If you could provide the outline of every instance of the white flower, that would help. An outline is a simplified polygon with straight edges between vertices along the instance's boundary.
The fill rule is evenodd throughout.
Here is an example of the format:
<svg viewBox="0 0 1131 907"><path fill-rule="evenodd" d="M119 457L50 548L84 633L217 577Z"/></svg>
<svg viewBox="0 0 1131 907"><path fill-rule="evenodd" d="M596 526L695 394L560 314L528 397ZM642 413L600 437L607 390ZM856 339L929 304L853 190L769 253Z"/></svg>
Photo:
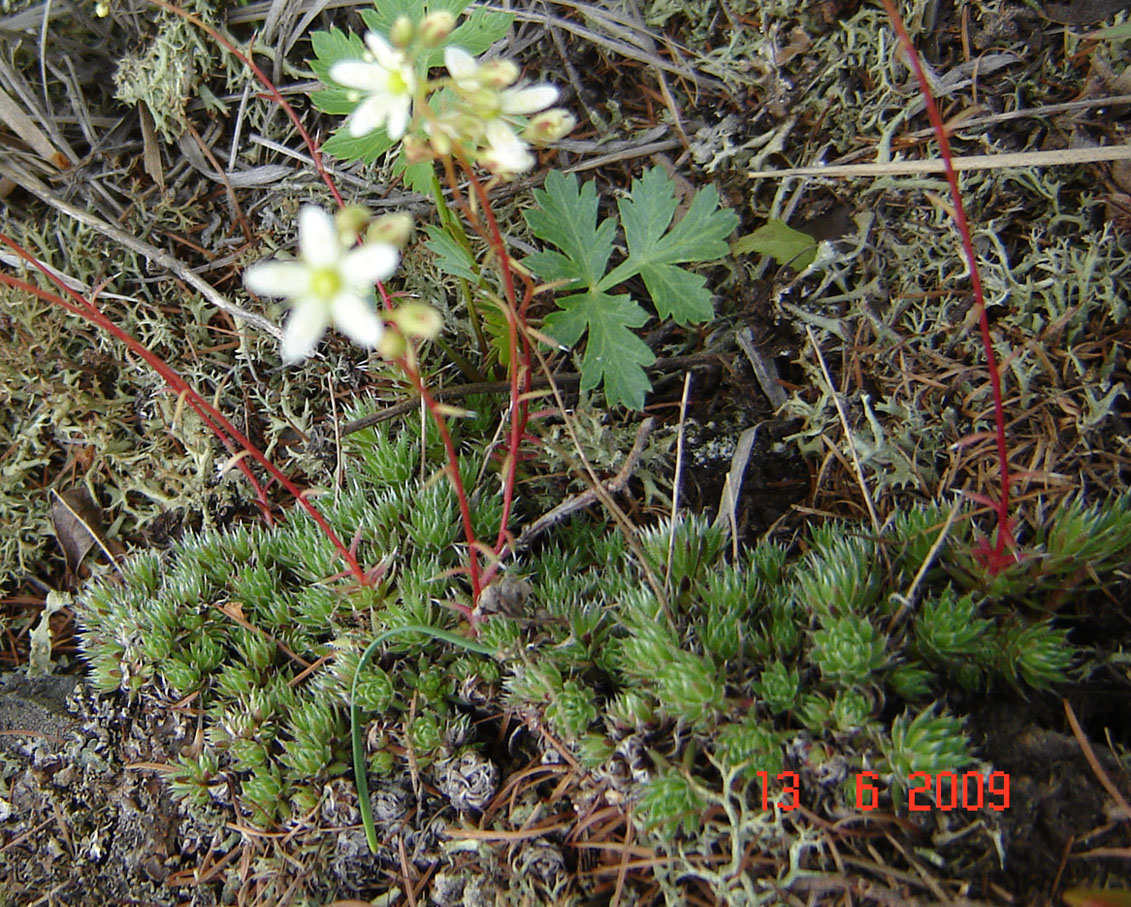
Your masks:
<svg viewBox="0 0 1131 907"><path fill-rule="evenodd" d="M493 173L504 177L528 171L534 167L536 160L525 142L518 138L511 126L501 119L496 118L486 123L485 134L487 144L480 158L483 165Z"/></svg>
<svg viewBox="0 0 1131 907"><path fill-rule="evenodd" d="M404 52L393 47L377 33L369 32L364 36L369 52L364 60L340 61L331 66L329 75L334 82L362 93L362 99L347 121L349 135L358 137L384 126L390 139L397 140L405 134L411 115L413 98L416 87L416 75Z"/></svg>
<svg viewBox="0 0 1131 907"><path fill-rule="evenodd" d="M329 324L333 324L362 347L376 348L384 329L384 324L371 305L374 282L388 278L395 271L399 256L397 249L386 242L369 242L354 248L351 238L343 238L330 215L317 207L305 206L299 213L299 260L262 262L249 268L244 277L247 288L256 294L288 298L293 306L284 331L282 350L284 362L291 364L311 354Z"/></svg>
<svg viewBox="0 0 1131 907"><path fill-rule="evenodd" d="M447 123L429 124L434 147L441 140L464 138L478 146L480 163L499 176L509 176L529 170L537 163L526 142L516 134L513 119L542 111L556 100L559 92L556 87L546 84L511 88L519 75L517 67L509 61L491 61L481 64L460 47L447 47L444 52L445 65L452 79L454 88L466 106L465 110L476 123L473 129L463 126L459 136L446 134L452 131ZM449 122L456 122L455 118L449 116Z"/></svg>

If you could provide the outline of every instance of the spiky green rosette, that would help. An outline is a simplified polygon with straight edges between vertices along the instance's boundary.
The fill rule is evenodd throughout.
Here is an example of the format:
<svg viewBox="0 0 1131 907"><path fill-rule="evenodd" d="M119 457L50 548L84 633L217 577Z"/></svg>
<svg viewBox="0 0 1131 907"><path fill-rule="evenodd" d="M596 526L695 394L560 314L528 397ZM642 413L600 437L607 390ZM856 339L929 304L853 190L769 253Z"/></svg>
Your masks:
<svg viewBox="0 0 1131 907"><path fill-rule="evenodd" d="M228 779L234 779L248 820L263 826L309 812L318 802L326 780L345 771L348 699L361 651L378 630L409 624L454 629L457 614L439 604L462 593L448 571L458 564L459 521L455 499L447 483L420 480L419 429L408 427L394 435L382 428L363 431L347 438L348 477L339 494L320 495L318 505L341 538L356 539L359 562L379 569L380 580L364 589L344 570L337 551L313 521L297 509L275 528L256 525L186 536L166 553L145 553L129 561L121 584L108 580L84 591L77 610L93 684L102 691L121 690L158 708L186 702L202 716L203 745L187 746L170 776L176 793L199 805L228 798ZM387 740L409 738L422 765L467 735L468 718L452 705L455 687L468 676L497 677L492 660L444 649L418 633L389 644L399 657L366 667L357 683L358 702L368 716L379 714L388 729ZM474 517L479 532L496 531L501 508L497 497L479 496ZM392 751L380 748L372 755L372 768L379 772L393 769ZM479 463L470 459L464 465L470 476ZM402 721L412 704L413 721ZM438 454L436 438L426 442Z"/></svg>
<svg viewBox="0 0 1131 907"><path fill-rule="evenodd" d="M953 691L1002 684L1040 688L1062 681L1076 656L1065 630L1025 612L1068 582L1098 533L1109 545L1095 563L1117 564L1126 498L1085 510L1068 505L1063 515L1080 551L1071 551L1066 530L1050 524L1038 542L1057 555L1019 563L991 598L970 580L967 520L948 520L942 508L927 507L895 519L882 539L859 525L832 522L814 531L798 558L773 542L758 544L730 563L723 530L692 517L642 531L631 548L620 533L581 517L559 528L555 537L509 569L528 578L530 592L521 617L495 615L481 625L479 640L496 658L465 652L419 634L392 638L358 679L357 702L364 716L370 776L409 773L408 752L418 768L481 747L459 688L472 676L489 681L476 709L520 719L575 754L578 770L630 804L639 839L696 873L719 848L742 854L748 846L792 846L776 815L792 802L830 815L855 806L857 773L871 770L886 807L896 809L911 772L964 771L974 756ZM310 520L296 512L277 528L241 528L186 538L165 555L145 554L130 562L124 582L92 586L80 604L84 647L98 688L124 691L160 708L187 699L200 714L203 740L185 749L170 778L177 793L196 805L227 801L233 780L244 820L268 826L314 809L332 779L348 774L346 710L361 651L379 631L411 624L458 630L454 614L437 603L460 595L458 520L446 484L419 480L418 427L370 432L349 439L346 488L322 498L329 521L345 538L357 537L359 560L385 569L380 582L366 590L341 577L336 553ZM496 499L480 494L475 509L478 532L486 534L500 513Z"/></svg>

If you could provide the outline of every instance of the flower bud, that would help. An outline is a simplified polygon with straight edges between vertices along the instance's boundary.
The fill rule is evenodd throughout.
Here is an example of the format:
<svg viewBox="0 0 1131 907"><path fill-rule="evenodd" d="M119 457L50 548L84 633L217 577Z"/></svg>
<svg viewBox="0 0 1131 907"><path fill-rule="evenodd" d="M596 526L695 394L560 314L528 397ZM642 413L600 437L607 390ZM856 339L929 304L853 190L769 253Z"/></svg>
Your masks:
<svg viewBox="0 0 1131 907"><path fill-rule="evenodd" d="M409 164L414 164L432 160L434 156L433 151L428 142L415 135L409 134L402 139L402 145L405 157Z"/></svg>
<svg viewBox="0 0 1131 907"><path fill-rule="evenodd" d="M522 135L524 139L534 144L548 144L559 140L569 133L576 125L576 119L568 112L559 108L554 108L538 114L531 118Z"/></svg>
<svg viewBox="0 0 1131 907"><path fill-rule="evenodd" d="M370 222L371 216L369 211L361 205L352 204L343 208L336 214L335 218L338 231L344 242L351 243L357 238Z"/></svg>
<svg viewBox="0 0 1131 907"><path fill-rule="evenodd" d="M510 86L516 82L520 73L516 64L509 60L492 60L482 64L479 68L478 77L483 84L494 89L502 89Z"/></svg>
<svg viewBox="0 0 1131 907"><path fill-rule="evenodd" d="M427 15L420 23L418 34L421 44L427 47L436 47L451 33L455 25L455 16L447 10L438 10Z"/></svg>
<svg viewBox="0 0 1131 907"><path fill-rule="evenodd" d="M450 154L453 147L453 143L451 138L444 130L433 130L429 132L429 140L433 151L437 156L444 157Z"/></svg>
<svg viewBox="0 0 1131 907"><path fill-rule="evenodd" d="M402 49L406 48L413 40L415 36L416 29L412 21L406 16L400 16L395 21L390 29L389 38L390 43L395 47Z"/></svg>
<svg viewBox="0 0 1131 907"><path fill-rule="evenodd" d="M438 335L443 325L443 318L439 311L427 304L416 302L408 302L400 306L391 314L390 319L406 336L431 339Z"/></svg>
<svg viewBox="0 0 1131 907"><path fill-rule="evenodd" d="M399 248L406 243L413 229L413 220L410 214L401 212L381 216L375 219L370 223L366 235L366 242L382 242Z"/></svg>
<svg viewBox="0 0 1131 907"><path fill-rule="evenodd" d="M469 106L474 112L476 116L484 120L489 120L499 115L502 108L502 100L498 91L490 88L481 87L465 94L465 98Z"/></svg>
<svg viewBox="0 0 1131 907"><path fill-rule="evenodd" d="M380 355L387 359L395 359L402 356L406 353L408 348L407 343L403 335L396 331L387 330L383 332L377 346L377 350Z"/></svg>

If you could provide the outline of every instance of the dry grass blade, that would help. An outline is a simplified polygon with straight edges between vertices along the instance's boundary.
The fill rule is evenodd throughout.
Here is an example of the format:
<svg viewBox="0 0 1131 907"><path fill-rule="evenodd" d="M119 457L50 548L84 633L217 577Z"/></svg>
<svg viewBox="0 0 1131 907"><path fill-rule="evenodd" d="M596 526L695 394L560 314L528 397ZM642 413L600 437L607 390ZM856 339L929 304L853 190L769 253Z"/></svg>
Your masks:
<svg viewBox="0 0 1131 907"><path fill-rule="evenodd" d="M1096 777L1119 808L1126 820L1131 820L1131 805L1115 785L1100 763L1085 735L1068 700L1064 698L1063 703L1064 710L1074 735L1088 763Z"/></svg>
<svg viewBox="0 0 1131 907"><path fill-rule="evenodd" d="M1122 160L1131 160L1131 143L1104 147L962 156L952 158L954 171L967 171L1071 165ZM941 159L918 161L879 162L868 164L816 166L770 170L751 171L746 174L750 179L779 178L806 176L822 176L839 177L934 174L945 173L945 164Z"/></svg>
<svg viewBox="0 0 1131 907"><path fill-rule="evenodd" d="M677 533L681 484L683 468L688 403L691 387L692 373L689 369L685 374L680 405L680 416L677 434L677 448L673 484L672 503L669 524L669 536L664 581L664 589L671 595L671 570L674 559L674 549Z"/></svg>
<svg viewBox="0 0 1131 907"><path fill-rule="evenodd" d="M737 443L731 462L731 466L725 478L715 522L716 526L727 526L731 536L733 557L737 562L739 555L737 508L744 476L761 423L744 430Z"/></svg>
<svg viewBox="0 0 1131 907"><path fill-rule="evenodd" d="M806 325L808 338L818 360L821 372L833 401L843 430L852 460L856 477L876 533L880 534L880 521L877 514L870 489L869 489L857 451L855 440L847 419L839 394L833 382L818 343L811 327Z"/></svg>
<svg viewBox="0 0 1131 907"><path fill-rule="evenodd" d="M215 306L235 318L240 319L278 339L282 339L282 330L263 317L232 303L181 261L139 238L60 198L34 176L11 162L0 162L0 174L12 180L45 203L125 247L134 251L166 269L196 290Z"/></svg>
<svg viewBox="0 0 1131 907"><path fill-rule="evenodd" d="M57 150L46 136L3 89L0 89L0 118L25 142L45 160L57 167L63 168L69 165L65 156Z"/></svg>

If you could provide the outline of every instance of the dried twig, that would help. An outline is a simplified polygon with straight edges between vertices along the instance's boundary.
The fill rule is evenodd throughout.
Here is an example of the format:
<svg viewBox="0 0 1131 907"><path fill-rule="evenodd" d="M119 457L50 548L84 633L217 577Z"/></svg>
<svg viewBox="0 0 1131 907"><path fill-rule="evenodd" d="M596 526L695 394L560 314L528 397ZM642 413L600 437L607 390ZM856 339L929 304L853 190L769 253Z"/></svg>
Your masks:
<svg viewBox="0 0 1131 907"><path fill-rule="evenodd" d="M974 155L952 158L953 170L966 171L1081 164L1131 159L1131 143L1111 146L1044 151ZM816 176L840 177L933 174L946 172L945 163L939 159L886 162L864 164L816 166L769 170L750 171L746 175L752 179Z"/></svg>
<svg viewBox="0 0 1131 907"><path fill-rule="evenodd" d="M692 373L689 369L685 374L683 390L680 405L680 416L678 425L676 458L673 482L672 504L664 581L665 590L671 593L671 568L674 558L674 553L683 465L687 410L691 384Z"/></svg>
<svg viewBox="0 0 1131 907"><path fill-rule="evenodd" d="M537 537L575 512L598 501L603 491L605 495L616 494L625 486L638 465L645 448L648 437L657 422L650 416L642 422L638 430L634 444L621 469L614 478L602 484L599 489L594 487L571 497L527 526L514 543L513 550L520 551L528 548Z"/></svg>

